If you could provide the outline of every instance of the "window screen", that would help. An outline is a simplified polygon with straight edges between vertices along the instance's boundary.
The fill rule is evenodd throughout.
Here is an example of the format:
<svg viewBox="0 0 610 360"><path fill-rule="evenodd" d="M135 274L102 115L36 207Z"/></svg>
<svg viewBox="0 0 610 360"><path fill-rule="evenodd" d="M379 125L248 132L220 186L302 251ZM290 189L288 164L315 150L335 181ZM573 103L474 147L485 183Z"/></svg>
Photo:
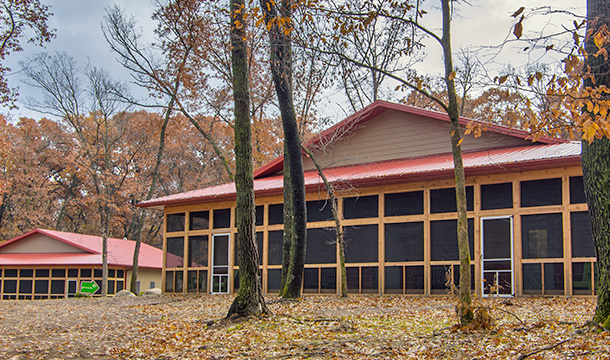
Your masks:
<svg viewBox="0 0 610 360"><path fill-rule="evenodd" d="M166 274L165 288L165 292L174 292L174 271L167 271Z"/></svg>
<svg viewBox="0 0 610 360"><path fill-rule="evenodd" d="M361 267L361 286L362 292L377 292L378 288L378 267Z"/></svg>
<svg viewBox="0 0 610 360"><path fill-rule="evenodd" d="M393 193L384 195L384 216L391 216L414 215L423 214L423 191L413 191L415 192Z"/></svg>
<svg viewBox="0 0 610 360"><path fill-rule="evenodd" d="M255 207L255 224L256 226L260 226L264 225L264 206L262 205L260 205Z"/></svg>
<svg viewBox="0 0 610 360"><path fill-rule="evenodd" d="M5 293L17 293L17 280L4 280L3 284L4 292Z"/></svg>
<svg viewBox="0 0 610 360"><path fill-rule="evenodd" d="M172 238L167 238L166 264L166 267L170 268L181 267L184 265L184 239L181 237L174 237Z"/></svg>
<svg viewBox="0 0 610 360"><path fill-rule="evenodd" d="M208 265L208 236L206 235L204 236L191 236L188 238L189 242L188 261L188 267L204 267Z"/></svg>
<svg viewBox="0 0 610 360"><path fill-rule="evenodd" d="M49 277L50 272L49 269L36 269L36 277Z"/></svg>
<svg viewBox="0 0 610 360"><path fill-rule="evenodd" d="M411 223L405 223L385 224L385 260L389 262L416 261L424 261L424 255L423 222L413 222Z"/></svg>
<svg viewBox="0 0 610 360"><path fill-rule="evenodd" d="M281 265L283 256L283 231L269 231L268 238L268 244L269 248L268 253L268 265ZM310 247L311 245L307 243L307 247Z"/></svg>
<svg viewBox="0 0 610 360"><path fill-rule="evenodd" d="M346 263L373 262L378 262L378 225L360 225L355 227L346 227L344 232L345 242L345 257Z"/></svg>
<svg viewBox="0 0 610 360"><path fill-rule="evenodd" d="M442 220L438 221L431 221L430 224L431 250L431 261L446 261L459 260L457 229L457 220ZM474 256L474 219L468 219L468 236L471 260Z"/></svg>
<svg viewBox="0 0 610 360"><path fill-rule="evenodd" d="M49 289L49 281L45 279L39 279L35 280L35 293L38 294L47 294Z"/></svg>
<svg viewBox="0 0 610 360"><path fill-rule="evenodd" d="M384 288L387 293L403 293L403 281L404 283L403 274L403 266L397 266L391 267L385 266L385 281Z"/></svg>
<svg viewBox="0 0 610 360"><path fill-rule="evenodd" d="M220 228L229 228L231 223L231 209L219 209L213 211L213 227L217 229Z"/></svg>
<svg viewBox="0 0 610 360"><path fill-rule="evenodd" d="M268 210L268 221L269 225L283 224L283 204L272 204L274 205L269 205Z"/></svg>
<svg viewBox="0 0 610 360"><path fill-rule="evenodd" d="M304 292L318 292L319 286L319 268L304 268L304 275L303 286Z"/></svg>
<svg viewBox="0 0 610 360"><path fill-rule="evenodd" d="M33 277L34 272L33 269L20 269L20 277ZM79 275L75 275L73 276L77 276Z"/></svg>
<svg viewBox="0 0 610 360"><path fill-rule="evenodd" d="M189 225L190 230L199 230L208 229L209 227L209 211L201 211L197 212L191 212L190 215L190 227Z"/></svg>
<svg viewBox="0 0 610 360"><path fill-rule="evenodd" d="M456 195L455 188L447 188L445 189L435 189L430 191L430 209L431 213L436 213L457 212ZM466 189L467 211L474 211L474 191L473 186L467 186Z"/></svg>
<svg viewBox="0 0 610 360"><path fill-rule="evenodd" d="M572 255L574 257L594 257L596 256L588 212L574 212L570 214L571 226L571 233Z"/></svg>
<svg viewBox="0 0 610 360"><path fill-rule="evenodd" d="M52 277L65 277L65 269L52 269ZM7 272L9 271L7 270L6 270Z"/></svg>
<svg viewBox="0 0 610 360"><path fill-rule="evenodd" d="M583 179L582 175L577 177L569 177L570 197L570 204L584 203L587 201L585 196Z"/></svg>
<svg viewBox="0 0 610 360"><path fill-rule="evenodd" d="M65 288L65 280L51 280L51 294L64 294Z"/></svg>
<svg viewBox="0 0 610 360"><path fill-rule="evenodd" d="M267 286L268 292L279 292L279 289L281 281L281 269L269 269L268 271Z"/></svg>
<svg viewBox="0 0 610 360"><path fill-rule="evenodd" d="M563 295L564 291L564 278L563 263L545 263L544 266L544 273L545 283L544 281L545 294L550 295Z"/></svg>
<svg viewBox="0 0 610 360"><path fill-rule="evenodd" d="M187 292L196 292L197 290L197 277L198 275L196 270L192 270L194 271L188 271L187 276Z"/></svg>
<svg viewBox="0 0 610 360"><path fill-rule="evenodd" d="M562 215L558 213L556 214L528 215L522 216L522 250L523 258L527 259L538 258L558 258L563 257L563 242Z"/></svg>
<svg viewBox="0 0 610 360"><path fill-rule="evenodd" d="M521 206L524 207L542 206L553 205L560 205L562 202L562 182L561 178L556 178L554 179L547 179L521 182Z"/></svg>
<svg viewBox="0 0 610 360"><path fill-rule="evenodd" d="M333 220L332 210L332 206L330 200L320 200L316 201L309 201L306 203L307 207L307 221L310 222Z"/></svg>
<svg viewBox="0 0 610 360"><path fill-rule="evenodd" d="M320 284L321 292L335 292L336 290L337 273L336 268L320 268Z"/></svg>
<svg viewBox="0 0 610 360"><path fill-rule="evenodd" d="M5 277L17 277L18 271L17 269L6 269L5 272ZM64 273L60 276L64 276L66 274ZM61 269L64 271L66 270Z"/></svg>
<svg viewBox="0 0 610 360"><path fill-rule="evenodd" d="M424 293L424 266L406 266L405 269L406 276L405 277L406 293Z"/></svg>
<svg viewBox="0 0 610 360"><path fill-rule="evenodd" d="M588 295L592 294L592 280L591 263L572 263L572 281L573 291L575 294L579 294Z"/></svg>
<svg viewBox="0 0 610 360"><path fill-rule="evenodd" d="M78 269L68 269L68 277L70 277L77 278L78 276Z"/></svg>
<svg viewBox="0 0 610 360"><path fill-rule="evenodd" d="M184 213L180 213L178 214L168 214L167 217L167 232L171 232L184 231L185 227L185 215Z"/></svg>
<svg viewBox="0 0 610 360"><path fill-rule="evenodd" d="M513 207L513 188L512 183L502 183L498 184L481 185L481 209L483 210L504 209Z"/></svg>
<svg viewBox="0 0 610 360"><path fill-rule="evenodd" d="M378 217L378 195L370 195L372 196L352 197L343 199L343 215L345 219L368 218Z"/></svg>
<svg viewBox="0 0 610 360"><path fill-rule="evenodd" d="M306 264L324 263L336 263L336 238L334 229L329 229L319 228L317 229L307 229Z"/></svg>

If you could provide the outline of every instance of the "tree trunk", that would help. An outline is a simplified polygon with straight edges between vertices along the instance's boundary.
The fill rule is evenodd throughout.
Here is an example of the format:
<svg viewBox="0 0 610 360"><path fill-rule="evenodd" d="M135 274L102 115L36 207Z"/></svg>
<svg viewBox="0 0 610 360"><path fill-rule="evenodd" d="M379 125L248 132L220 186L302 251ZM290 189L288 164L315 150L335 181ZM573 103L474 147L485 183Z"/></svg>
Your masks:
<svg viewBox="0 0 610 360"><path fill-rule="evenodd" d="M348 297L347 281L345 262L344 239L341 224L341 218L338 209L338 201L335 195L334 189L326 177L321 167L316 160L313 154L310 150L303 146L303 149L312 161L318 174L322 179L325 185L331 206L331 210L335 224L336 242L339 248L340 278L340 293L341 297L346 298Z"/></svg>
<svg viewBox="0 0 610 360"><path fill-rule="evenodd" d="M591 223L592 232L596 250L598 271L595 278L597 298L597 305L594 317L594 321L602 323L610 317L610 140L606 138L596 139L591 143L582 142L582 153L581 158L585 191ZM591 35L585 45L588 55L585 60L585 65L590 67L591 75L595 76L595 83L588 77L584 82L584 87L610 86L610 66L603 56L596 57L591 55L598 52L592 36L600 26L609 26L610 0L587 0L587 33Z"/></svg>
<svg viewBox="0 0 610 360"><path fill-rule="evenodd" d="M235 139L235 152L236 168L235 175L236 197L236 243L240 269L240 283L239 292L228 312L227 317L259 316L264 313L268 313L262 293L262 287L259 272L259 263L257 247L255 240L253 175L251 133L251 126L249 108L248 62L247 55L245 25L243 16L245 4L244 0L231 0L231 34L233 83L235 123L234 127Z"/></svg>
<svg viewBox="0 0 610 360"><path fill-rule="evenodd" d="M288 267L282 269L284 282L280 295L284 298L299 298L301 294L305 257L306 235L306 212L304 179L301 146L292 90L292 59L290 35L291 4L291 0L283 0L277 12L275 1L261 0L260 4L265 14L266 24L273 24L268 31L271 50L270 55L271 71L276 91L283 124L285 149L284 162L284 185L286 190L284 194L284 241L290 244ZM278 16L289 21L274 21Z"/></svg>
<svg viewBox="0 0 610 360"><path fill-rule="evenodd" d="M468 240L467 217L467 207L465 185L465 176L461 148L461 131L459 121L459 112L454 80L453 79L455 75L452 62L450 30L451 17L450 0L442 0L443 24L443 30L442 43L444 56L445 74L445 79L449 101L448 112L450 119L451 142L454 166L457 211L458 217L457 224L458 244L460 264L459 299L459 303L457 308L460 324L464 326L469 324L473 318L473 313L470 307L471 301L471 289L470 252Z"/></svg>

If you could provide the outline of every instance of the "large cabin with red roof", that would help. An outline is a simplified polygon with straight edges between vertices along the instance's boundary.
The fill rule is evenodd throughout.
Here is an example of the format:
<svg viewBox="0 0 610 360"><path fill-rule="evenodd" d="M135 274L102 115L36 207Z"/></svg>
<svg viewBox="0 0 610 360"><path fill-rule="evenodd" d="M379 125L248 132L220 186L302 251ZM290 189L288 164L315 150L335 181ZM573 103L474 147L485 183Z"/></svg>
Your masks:
<svg viewBox="0 0 610 360"><path fill-rule="evenodd" d="M6 300L13 299L49 299L71 297L80 292L81 283L95 281L101 288L102 280L102 237L41 229L37 229L0 244L0 299ZM126 288L131 281L133 257L135 246L135 241L108 238L108 294L114 294ZM161 286L163 250L142 243L139 254L138 280L140 284L140 291Z"/></svg>
<svg viewBox="0 0 610 360"><path fill-rule="evenodd" d="M448 116L444 114L392 103L378 101L317 135L307 144L337 192L346 246L347 288L353 293L394 294L447 294L447 277L459 278L454 180ZM525 132L496 125L480 124L486 129L479 138L465 134L462 146L467 188L470 248L472 261L472 287L478 294L508 296L533 295L595 295L595 257L584 196L580 163L580 143L554 138L540 138L533 142ZM229 183L145 201L138 206L163 209L165 216L163 281L165 292L227 293L237 291L239 271L235 248L235 185ZM340 288L338 249L334 239L334 224L323 183L309 158L304 157L308 225L303 293L336 294ZM255 172L256 233L264 291L271 294L278 292L281 274L283 231L282 178L283 160L280 156ZM463 131L470 120L463 119Z"/></svg>

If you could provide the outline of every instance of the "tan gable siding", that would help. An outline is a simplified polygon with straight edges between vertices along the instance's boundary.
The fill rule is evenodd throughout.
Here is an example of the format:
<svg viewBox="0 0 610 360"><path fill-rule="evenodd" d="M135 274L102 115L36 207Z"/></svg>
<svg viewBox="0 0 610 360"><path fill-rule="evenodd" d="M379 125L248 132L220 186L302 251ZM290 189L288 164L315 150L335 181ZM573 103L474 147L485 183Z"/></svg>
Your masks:
<svg viewBox="0 0 610 360"><path fill-rule="evenodd" d="M85 251L45 235L41 234L34 234L32 235L0 249L0 253L87 253Z"/></svg>
<svg viewBox="0 0 610 360"><path fill-rule="evenodd" d="M393 110L387 110L375 118L354 129L347 134L338 142L317 153L317 161L324 167L332 167L395 159L423 156L451 152L451 147L449 133L449 123L443 121L422 117ZM474 138L471 134L465 137L462 146L464 151L485 148L531 144L531 141L525 140L502 134L492 133L484 133L480 138ZM313 170L313 165L310 159L304 159L304 170Z"/></svg>

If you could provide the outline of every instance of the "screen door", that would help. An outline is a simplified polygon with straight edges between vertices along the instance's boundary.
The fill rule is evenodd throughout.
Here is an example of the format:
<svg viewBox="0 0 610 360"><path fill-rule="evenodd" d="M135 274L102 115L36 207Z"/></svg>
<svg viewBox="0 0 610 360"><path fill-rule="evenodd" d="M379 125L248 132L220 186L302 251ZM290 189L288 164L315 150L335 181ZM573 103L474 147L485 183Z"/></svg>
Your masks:
<svg viewBox="0 0 610 360"><path fill-rule="evenodd" d="M481 219L481 248L482 282L483 296L514 296L513 245L513 220L512 216L504 216L500 217L487 217Z"/></svg>
<svg viewBox="0 0 610 360"><path fill-rule="evenodd" d="M225 294L229 292L229 260L230 234L216 234L211 238L213 239L212 248L212 281L211 294Z"/></svg>

